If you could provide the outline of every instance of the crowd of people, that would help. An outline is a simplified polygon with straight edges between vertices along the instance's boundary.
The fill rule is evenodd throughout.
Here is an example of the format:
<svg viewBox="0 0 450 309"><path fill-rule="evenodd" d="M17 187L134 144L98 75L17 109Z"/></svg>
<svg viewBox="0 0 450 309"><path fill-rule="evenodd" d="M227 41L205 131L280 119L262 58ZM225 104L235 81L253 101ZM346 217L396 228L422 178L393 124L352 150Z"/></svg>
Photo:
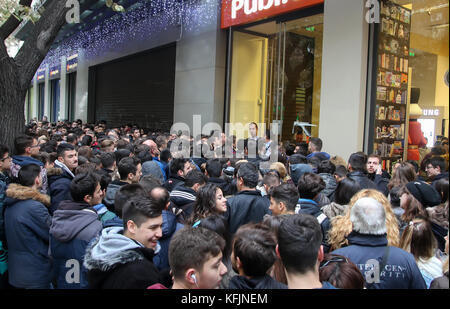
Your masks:
<svg viewBox="0 0 450 309"><path fill-rule="evenodd" d="M444 139L421 161L396 162L391 171L383 170L381 156L356 151L347 159L325 152L320 137L299 143L270 141L270 131L259 137L257 123L250 124L248 139L218 134L191 136L185 133L153 132L130 125L108 128L105 122L86 124L79 120L71 122L30 121L25 132L14 139L14 150L0 142L0 286L4 289L334 289L449 289L449 264L448 139ZM189 156L180 146L190 145ZM205 156L205 148L217 157Z"/></svg>

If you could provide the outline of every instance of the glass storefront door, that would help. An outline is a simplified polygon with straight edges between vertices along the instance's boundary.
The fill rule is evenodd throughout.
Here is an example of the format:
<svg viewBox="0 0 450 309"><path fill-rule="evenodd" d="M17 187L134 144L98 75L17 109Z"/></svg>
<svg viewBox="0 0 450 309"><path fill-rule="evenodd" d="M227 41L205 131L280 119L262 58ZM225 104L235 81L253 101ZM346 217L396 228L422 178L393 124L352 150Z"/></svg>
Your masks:
<svg viewBox="0 0 450 309"><path fill-rule="evenodd" d="M281 140L299 141L297 132L303 132L301 127L293 125L296 121L313 125L303 127L308 131L301 135L304 140L307 135L317 136L320 106L320 93L322 53L323 23L323 14L320 14L284 22L272 21L238 30L233 32L233 45L230 102L230 123L247 123L254 122L264 124L269 128L271 123L277 123ZM259 130L259 136L263 136L265 131Z"/></svg>

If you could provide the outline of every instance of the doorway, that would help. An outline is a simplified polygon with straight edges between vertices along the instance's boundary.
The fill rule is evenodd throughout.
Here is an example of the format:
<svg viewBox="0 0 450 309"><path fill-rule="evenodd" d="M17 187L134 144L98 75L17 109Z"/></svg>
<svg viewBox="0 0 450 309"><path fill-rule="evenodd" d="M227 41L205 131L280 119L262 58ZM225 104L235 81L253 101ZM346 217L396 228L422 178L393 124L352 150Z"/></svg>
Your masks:
<svg viewBox="0 0 450 309"><path fill-rule="evenodd" d="M427 147L430 148L434 146L435 134L435 119L418 119L418 121L421 125L421 128L425 138L427 139Z"/></svg>

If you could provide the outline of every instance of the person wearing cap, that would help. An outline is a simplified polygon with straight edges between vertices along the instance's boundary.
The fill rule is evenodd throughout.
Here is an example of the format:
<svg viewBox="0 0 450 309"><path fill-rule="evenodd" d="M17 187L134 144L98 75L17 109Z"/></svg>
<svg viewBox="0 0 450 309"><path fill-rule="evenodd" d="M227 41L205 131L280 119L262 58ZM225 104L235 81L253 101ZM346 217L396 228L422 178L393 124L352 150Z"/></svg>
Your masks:
<svg viewBox="0 0 450 309"><path fill-rule="evenodd" d="M426 289L426 284L421 274L413 255L397 247L392 246L388 246L386 223L386 213L384 207L376 200L370 197L366 197L358 200L353 206L350 211L350 218L352 225L352 231L347 237L349 246L333 251L332 254L336 254L344 256L351 260L360 270L366 282L367 289Z"/></svg>
<svg viewBox="0 0 450 309"><path fill-rule="evenodd" d="M441 196L433 186L421 181L414 181L408 183L399 190L398 195L400 198L400 205L405 211L401 218L402 223L400 230L401 234L407 225L416 218L428 219L428 214L425 208L435 206L441 204ZM445 237L449 230L433 222L431 222L433 232L438 243L438 248L442 251L444 251L445 245Z"/></svg>

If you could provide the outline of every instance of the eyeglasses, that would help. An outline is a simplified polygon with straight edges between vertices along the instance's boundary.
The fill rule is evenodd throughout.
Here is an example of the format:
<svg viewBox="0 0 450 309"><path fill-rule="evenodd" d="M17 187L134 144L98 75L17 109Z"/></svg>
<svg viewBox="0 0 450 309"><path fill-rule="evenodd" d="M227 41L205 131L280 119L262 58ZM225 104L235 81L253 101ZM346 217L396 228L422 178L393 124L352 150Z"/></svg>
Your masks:
<svg viewBox="0 0 450 309"><path fill-rule="evenodd" d="M321 269L325 267L330 263L334 263L333 262L337 263L341 263L346 262L344 263L349 263L348 259L344 257L332 257L332 258L324 262L322 262L319 268Z"/></svg>

